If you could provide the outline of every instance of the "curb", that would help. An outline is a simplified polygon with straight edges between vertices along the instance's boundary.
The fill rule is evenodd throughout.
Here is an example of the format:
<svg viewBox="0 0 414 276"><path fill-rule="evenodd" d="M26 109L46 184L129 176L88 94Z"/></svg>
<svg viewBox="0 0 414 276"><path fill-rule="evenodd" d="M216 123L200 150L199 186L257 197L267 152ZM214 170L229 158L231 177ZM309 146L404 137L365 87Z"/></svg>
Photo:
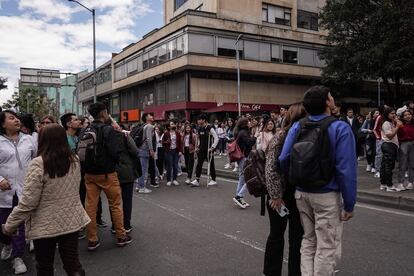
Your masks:
<svg viewBox="0 0 414 276"><path fill-rule="evenodd" d="M357 193L357 202L371 204L377 206L391 208L401 210L414 212L414 199L402 196L389 196L368 191L360 190ZM230 171L226 171L221 169L216 169L216 175L219 177L235 180L238 180L238 174ZM207 173L207 169L203 168L201 173L206 174Z"/></svg>

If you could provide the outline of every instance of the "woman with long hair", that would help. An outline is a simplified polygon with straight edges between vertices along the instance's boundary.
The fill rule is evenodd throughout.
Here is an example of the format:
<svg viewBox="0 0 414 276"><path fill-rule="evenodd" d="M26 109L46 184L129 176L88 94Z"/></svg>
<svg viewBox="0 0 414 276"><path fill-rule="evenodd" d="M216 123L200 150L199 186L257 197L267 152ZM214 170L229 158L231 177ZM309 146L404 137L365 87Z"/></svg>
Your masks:
<svg viewBox="0 0 414 276"><path fill-rule="evenodd" d="M197 143L197 136L194 132L192 127L190 124L186 124L184 134L183 134L181 143L183 147L182 151L184 154L185 162L185 166L187 170L187 180L184 182L189 185L190 185L194 166L195 158L194 159L195 150Z"/></svg>
<svg viewBox="0 0 414 276"><path fill-rule="evenodd" d="M47 116L43 116L40 121L38 126L39 128L39 130L46 126L50 124L56 123L56 119L53 116L49 115L45 115Z"/></svg>
<svg viewBox="0 0 414 276"><path fill-rule="evenodd" d="M402 190L409 190L413 189L414 175L414 144L413 146L414 138L414 124L413 115L410 110L407 110L402 113L401 117L403 121L403 126L399 129L397 134L400 145L399 150L399 172L398 176L399 182L398 187ZM408 170L408 182L407 186L404 186L405 174Z"/></svg>
<svg viewBox="0 0 414 276"><path fill-rule="evenodd" d="M306 116L306 112L301 102L291 105L286 114L284 121L284 127L278 131L269 145L266 151L266 156L265 175L268 194L268 201L267 206L270 223L270 233L267 240L264 265L264 275L281 275L282 270L284 247L284 234L289 221L289 248L288 275L301 275L300 264L300 252L303 230L301 225L299 213L294 196L295 188L287 183L287 178L280 170L277 164L278 158L282 150L285 139L290 128L293 124ZM281 217L278 212L283 204L290 210L288 215Z"/></svg>
<svg viewBox="0 0 414 276"><path fill-rule="evenodd" d="M157 124L154 129L155 133L156 145L156 166L158 173L158 179L155 180L158 185L163 178L164 176L164 165L165 161L164 158L165 154L164 153L164 149L162 143L162 139L164 134L164 130L160 124Z"/></svg>
<svg viewBox="0 0 414 276"><path fill-rule="evenodd" d="M367 164L366 171L375 173L375 153L376 149L375 146L376 140L375 136L373 132L375 121L379 114L379 110L377 110L369 112L366 118L361 127L360 132L361 134L365 135L365 148Z"/></svg>
<svg viewBox="0 0 414 276"><path fill-rule="evenodd" d="M79 194L80 172L80 166L78 158L70 149L64 128L56 124L52 124L43 128L39 136L39 143L38 156L30 163L25 180L25 184L19 204L11 213L3 227L3 233L10 236L16 232L20 224L26 221L26 237L34 241L37 266L37 275L42 276L53 275L54 255L57 244L65 270L68 275L86 275L79 261L78 250L78 230L87 225L90 220L81 204Z"/></svg>
<svg viewBox="0 0 414 276"><path fill-rule="evenodd" d="M227 121L228 127L226 131L226 137L225 135L226 141L226 143L231 143L234 139L234 134L235 124L233 119L231 118L230 117ZM230 169L232 166L229 160L228 161L224 168L226 169Z"/></svg>
<svg viewBox="0 0 414 276"><path fill-rule="evenodd" d="M37 150L37 146L31 136L23 134L20 130L21 128L21 123L17 114L12 111L6 110L0 113L0 224L4 224L21 199L24 185L24 179L26 171L29 165L30 160L35 157ZM12 259L13 266L16 274L26 273L27 269L22 259L24 253L26 241L25 240L25 228L23 222L15 225L19 229L17 235L9 237L0 232L0 242L3 246L1 253L1 259L4 260Z"/></svg>
<svg viewBox="0 0 414 276"><path fill-rule="evenodd" d="M164 148L166 164L167 168L167 186L172 186L170 185L178 186L179 184L177 180L178 172L179 153L181 152L181 135L176 126L175 122L171 121L165 125L167 129L163 136L162 143Z"/></svg>
<svg viewBox="0 0 414 276"><path fill-rule="evenodd" d="M381 147L382 153L382 160L380 174L380 183L381 181L380 189L389 192L400 192L401 188L397 185L392 185L393 177L393 171L397 157L399 143L397 134L399 130L403 125L401 121L396 118L396 110L390 107L384 108L383 118L383 122L381 128L381 138L383 142Z"/></svg>
<svg viewBox="0 0 414 276"><path fill-rule="evenodd" d="M250 135L250 122L248 118L244 117L240 118L235 129L234 136L239 147L244 156L241 160L237 161L238 167L240 168L239 173L239 179L237 187L235 196L233 198L234 203L238 206L243 209L250 206L244 199L244 197L246 194L247 190L243 167L246 159L251 151L256 142L256 138Z"/></svg>
<svg viewBox="0 0 414 276"><path fill-rule="evenodd" d="M257 138L257 149L262 149L260 150L266 151L267 148L269 144L273 139L274 136L276 132L276 123L271 119L267 119L267 120L263 122L263 125L261 130Z"/></svg>

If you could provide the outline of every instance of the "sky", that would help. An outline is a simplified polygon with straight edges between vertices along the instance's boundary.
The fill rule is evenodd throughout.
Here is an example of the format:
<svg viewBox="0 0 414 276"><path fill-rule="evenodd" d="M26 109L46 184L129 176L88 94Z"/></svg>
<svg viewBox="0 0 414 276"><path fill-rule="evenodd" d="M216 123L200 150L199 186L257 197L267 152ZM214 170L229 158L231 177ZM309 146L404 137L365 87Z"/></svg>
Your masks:
<svg viewBox="0 0 414 276"><path fill-rule="evenodd" d="M75 3L64 0L0 0L0 76L8 79L8 89L0 91L0 105L10 99L18 84L19 72L19 67L26 67L46 69L56 69L62 72L79 72L86 69L90 71L93 67L92 26L92 14ZM123 48L131 43L139 41L145 34L156 28L163 27L163 0L77 0L89 8L96 10L97 67L111 59L111 54L120 52Z"/></svg>

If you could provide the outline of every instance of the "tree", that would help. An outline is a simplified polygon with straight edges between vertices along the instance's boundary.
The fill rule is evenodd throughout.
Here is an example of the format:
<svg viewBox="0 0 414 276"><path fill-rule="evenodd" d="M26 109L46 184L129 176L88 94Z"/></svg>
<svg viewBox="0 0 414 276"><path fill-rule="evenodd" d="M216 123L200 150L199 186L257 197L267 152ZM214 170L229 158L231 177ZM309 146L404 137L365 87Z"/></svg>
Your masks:
<svg viewBox="0 0 414 276"><path fill-rule="evenodd" d="M7 79L0 76L0 90L7 89L7 84L6 86Z"/></svg>
<svg viewBox="0 0 414 276"><path fill-rule="evenodd" d="M394 0L327 0L325 5L320 14L321 26L328 31L327 42L328 46L323 49L320 55L326 64L322 74L324 82L342 84L370 79L372 80L381 79L387 87L389 102L395 104L401 100L401 86L402 80L410 81L414 79L414 1ZM393 86L388 80L392 80Z"/></svg>
<svg viewBox="0 0 414 276"><path fill-rule="evenodd" d="M34 88L22 88L19 92L15 92L12 97L13 98L3 105L3 108L7 109L10 108L17 108L20 112L24 112L34 114L36 118L40 118L45 115L49 114L57 117L57 111L56 106L53 102L53 100L47 98L46 96L39 92L39 90Z"/></svg>

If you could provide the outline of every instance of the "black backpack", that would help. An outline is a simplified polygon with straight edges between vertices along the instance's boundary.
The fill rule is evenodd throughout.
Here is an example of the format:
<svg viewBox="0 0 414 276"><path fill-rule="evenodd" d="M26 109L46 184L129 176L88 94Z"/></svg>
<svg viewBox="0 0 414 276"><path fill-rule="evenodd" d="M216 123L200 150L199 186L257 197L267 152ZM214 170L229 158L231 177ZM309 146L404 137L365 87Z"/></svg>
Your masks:
<svg viewBox="0 0 414 276"><path fill-rule="evenodd" d="M101 157L102 157L102 153L104 145L103 132L103 127L96 128L89 126L80 134L79 139L77 150L77 154L79 157L81 163L87 168L92 168L98 166L104 162Z"/></svg>
<svg viewBox="0 0 414 276"><path fill-rule="evenodd" d="M134 127L130 133L130 135L133 139L137 147L139 148L143 145L144 141L144 130L145 124L141 124Z"/></svg>
<svg viewBox="0 0 414 276"><path fill-rule="evenodd" d="M331 123L338 120L330 116L320 121L312 121L307 117L300 120L299 123L300 128L296 136L294 144L291 151L290 158L289 183L296 186L312 189L317 189L329 184L335 174L335 163L331 154L331 152L328 129Z"/></svg>

